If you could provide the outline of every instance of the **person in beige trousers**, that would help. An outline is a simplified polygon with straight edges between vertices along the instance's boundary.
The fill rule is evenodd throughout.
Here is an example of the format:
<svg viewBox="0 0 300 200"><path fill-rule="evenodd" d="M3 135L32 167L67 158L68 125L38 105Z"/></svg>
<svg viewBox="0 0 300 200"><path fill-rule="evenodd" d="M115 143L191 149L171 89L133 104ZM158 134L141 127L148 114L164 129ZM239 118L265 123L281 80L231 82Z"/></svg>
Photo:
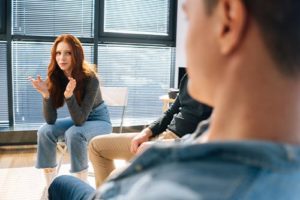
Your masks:
<svg viewBox="0 0 300 200"><path fill-rule="evenodd" d="M94 137L89 144L89 157L94 167L96 187L99 187L115 169L113 161L115 159L123 159L128 161L147 148L154 142L158 140L160 141L165 140L172 141L185 135L194 132L199 122L210 117L212 110L212 108L196 101L190 97L187 91L187 86L188 78L186 74L180 82L179 93L175 101L169 109L158 119L152 123L146 128L139 133L131 133L111 134Z"/></svg>

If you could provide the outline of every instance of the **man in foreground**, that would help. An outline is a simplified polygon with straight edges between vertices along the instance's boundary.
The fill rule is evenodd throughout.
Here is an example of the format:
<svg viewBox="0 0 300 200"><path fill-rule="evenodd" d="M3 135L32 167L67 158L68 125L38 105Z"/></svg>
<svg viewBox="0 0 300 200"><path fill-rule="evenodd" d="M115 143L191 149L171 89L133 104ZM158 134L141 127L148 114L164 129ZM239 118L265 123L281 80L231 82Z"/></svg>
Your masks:
<svg viewBox="0 0 300 200"><path fill-rule="evenodd" d="M197 138L193 144L175 145L171 147L156 146L147 150L130 165L124 172L108 181L93 195L94 199L247 199L298 199L300 195L300 82L300 25L300 2L296 0L273 0L272 2L257 0L187 0L184 7L189 23L189 27L187 39L187 62L189 78L189 90L192 97L214 107L214 111L210 123L210 127L204 135L206 139L205 144L203 139ZM55 199L55 189L70 191L70 187L60 187L67 181L68 177L58 177L50 188L50 199ZM79 180L75 188L86 188ZM84 197L90 192L80 194Z"/></svg>

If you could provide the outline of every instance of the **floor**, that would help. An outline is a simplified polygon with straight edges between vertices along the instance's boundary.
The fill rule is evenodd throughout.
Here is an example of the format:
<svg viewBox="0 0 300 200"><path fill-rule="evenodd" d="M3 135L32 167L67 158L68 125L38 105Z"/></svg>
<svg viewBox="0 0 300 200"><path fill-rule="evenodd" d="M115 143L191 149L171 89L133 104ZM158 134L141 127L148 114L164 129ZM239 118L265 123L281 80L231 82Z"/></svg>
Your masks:
<svg viewBox="0 0 300 200"><path fill-rule="evenodd" d="M26 167L30 167L34 165L36 157L36 145L22 145L18 146L4 146L0 147L0 169L11 168Z"/></svg>
<svg viewBox="0 0 300 200"><path fill-rule="evenodd" d="M0 200L39 200L42 194L45 184L44 178L41 170L36 169L34 166L36 158L36 148L35 144L30 146L22 146L0 147ZM69 158L68 153L64 158L62 168L61 166L60 174L70 174L68 171L70 167L69 162ZM94 188L94 177L89 177L89 182ZM60 158L60 155L57 156Z"/></svg>
<svg viewBox="0 0 300 200"><path fill-rule="evenodd" d="M40 200L43 191L45 186L45 182L42 171L34 167L35 162L36 158L36 145L27 145L23 146L0 146L0 200ZM62 166L59 173L61 175L65 174L70 175L69 171L70 167L70 160L68 152L64 157ZM88 179L89 183L92 187L95 187L92 165L89 162L89 175ZM115 160L115 164L117 168L119 168L125 165L125 161L121 160ZM58 160L61 156L61 153L58 150L57 155Z"/></svg>

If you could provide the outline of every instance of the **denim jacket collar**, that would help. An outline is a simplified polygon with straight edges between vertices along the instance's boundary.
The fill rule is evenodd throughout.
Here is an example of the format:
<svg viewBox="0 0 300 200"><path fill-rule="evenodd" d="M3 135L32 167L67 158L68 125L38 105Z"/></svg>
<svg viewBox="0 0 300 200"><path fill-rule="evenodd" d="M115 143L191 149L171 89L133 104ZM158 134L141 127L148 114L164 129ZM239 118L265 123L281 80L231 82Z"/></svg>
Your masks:
<svg viewBox="0 0 300 200"><path fill-rule="evenodd" d="M172 147L161 144L155 145L146 151L140 156L133 160L132 164L120 174L110 179L112 180L116 180L145 170L155 165L159 165L168 162L174 162L199 161L207 159L221 159L226 161L239 163L250 166L272 170L292 170L293 168L298 169L300 168L300 147L291 145L263 141L239 141L237 142L218 142L202 144L178 144Z"/></svg>

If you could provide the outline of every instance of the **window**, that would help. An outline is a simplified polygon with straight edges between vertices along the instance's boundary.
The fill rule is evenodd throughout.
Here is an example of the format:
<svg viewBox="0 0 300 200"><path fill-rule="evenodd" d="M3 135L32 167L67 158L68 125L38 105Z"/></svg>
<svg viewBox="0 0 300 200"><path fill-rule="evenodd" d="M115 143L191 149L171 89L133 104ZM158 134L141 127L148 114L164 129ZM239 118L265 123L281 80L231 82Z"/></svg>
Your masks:
<svg viewBox="0 0 300 200"><path fill-rule="evenodd" d="M167 93L168 89L170 86L170 75L174 60L172 57L174 56L174 48L149 46L127 45L99 45L98 58L100 77L104 86L125 86L129 88L128 105L126 110L125 121L124 120L125 125L137 125L146 124L153 121L155 119L161 114L162 102L159 101L159 96ZM113 121L115 117L113 113L111 117Z"/></svg>
<svg viewBox="0 0 300 200"><path fill-rule="evenodd" d="M170 46L175 45L175 39L173 29L175 1L165 0L153 0L149 1L141 0L129 0L125 1L117 0L104 0L100 6L100 12L103 16L100 20L99 41L105 43L115 43L113 44L102 44L98 46L98 64L101 77L105 86L127 86L129 89L128 105L125 116L125 125L141 125L151 122L161 115L162 102L159 101L159 96L167 93L168 89L171 85L171 75L174 68L175 48ZM110 117L114 120L114 114ZM127 46L123 43L129 43Z"/></svg>
<svg viewBox="0 0 300 200"><path fill-rule="evenodd" d="M149 1L141 0L130 0L126 1L114 0L106 0L104 7L104 32L124 33L131 34L159 35L166 36L168 35L169 15L170 2L167 0L153 0Z"/></svg>
<svg viewBox="0 0 300 200"><path fill-rule="evenodd" d="M159 100L159 96L166 94L173 81L172 77L175 65L175 43L174 24L176 17L176 1L170 0L153 0L149 1L141 0L71 0L11 0L12 19L11 26L11 48L12 58L11 65L3 69L12 69L12 97L13 101L12 106L13 113L8 116L13 116L13 124L19 126L31 126L36 127L44 122L42 114L42 97L31 85L27 77L39 75L45 78L50 57L50 49L54 39L58 34L69 33L78 37L84 45L86 60L93 64L96 62L101 82L105 86L125 86L129 88L128 104L125 115L124 125L143 125L152 121L161 115L162 102ZM117 123L119 115L116 110L110 110L112 121ZM59 117L68 116L67 108L59 109Z"/></svg>
<svg viewBox="0 0 300 200"><path fill-rule="evenodd" d="M63 33L70 33L78 37L93 37L94 27L93 25L94 21L94 4L93 0L54 0L56 1L48 0L41 1L39 0L13 0L13 6L12 4L13 12L13 35L55 36L59 35Z"/></svg>
<svg viewBox="0 0 300 200"><path fill-rule="evenodd" d="M7 78L7 62L6 58L7 46L6 42L4 42L0 41L0 84L0 126L8 126L9 122L8 117L8 97Z"/></svg>
<svg viewBox="0 0 300 200"><path fill-rule="evenodd" d="M14 115L15 125L19 125L24 124L29 125L33 125L37 126L44 122L42 111L42 98L40 94L34 89L33 89L31 84L28 80L28 76L34 77L37 75L41 75L44 79L47 73L47 69L50 59L50 51L52 43L38 42L13 42L12 46L13 56L13 88L14 110ZM88 62L91 62L93 59L93 46L89 45L83 44L84 47L85 57ZM58 117L64 117L68 115L68 111L64 108L58 110Z"/></svg>
<svg viewBox="0 0 300 200"><path fill-rule="evenodd" d="M161 44L171 46L175 46L175 39L174 35L175 29L174 23L176 18L175 16L176 12L176 1L170 0L153 0L149 1L141 0L129 0L125 1L117 0L106 0L102 2L100 12L103 16L103 20L100 20L100 41L109 42L113 42L118 41L136 43Z"/></svg>
<svg viewBox="0 0 300 200"><path fill-rule="evenodd" d="M33 76L40 75L45 78L46 77L47 69L50 59L50 51L53 42L47 42L54 40L51 38L64 33L69 33L81 38L93 38L94 32L94 0L58 0L54 1L48 0L43 1L35 0L12 0L12 46L13 100L13 109L14 125L27 125L36 127L44 122L42 114L42 99L40 94L33 88L28 80L28 76ZM85 58L89 63L94 63L94 55L93 44L84 44ZM67 116L67 107L58 110L58 117L62 117ZM35 41L38 35L40 42L29 42L25 40ZM18 36L18 41L14 41L15 36Z"/></svg>
<svg viewBox="0 0 300 200"><path fill-rule="evenodd" d="M6 27L6 0L0 0L0 34L3 33L5 33Z"/></svg>

